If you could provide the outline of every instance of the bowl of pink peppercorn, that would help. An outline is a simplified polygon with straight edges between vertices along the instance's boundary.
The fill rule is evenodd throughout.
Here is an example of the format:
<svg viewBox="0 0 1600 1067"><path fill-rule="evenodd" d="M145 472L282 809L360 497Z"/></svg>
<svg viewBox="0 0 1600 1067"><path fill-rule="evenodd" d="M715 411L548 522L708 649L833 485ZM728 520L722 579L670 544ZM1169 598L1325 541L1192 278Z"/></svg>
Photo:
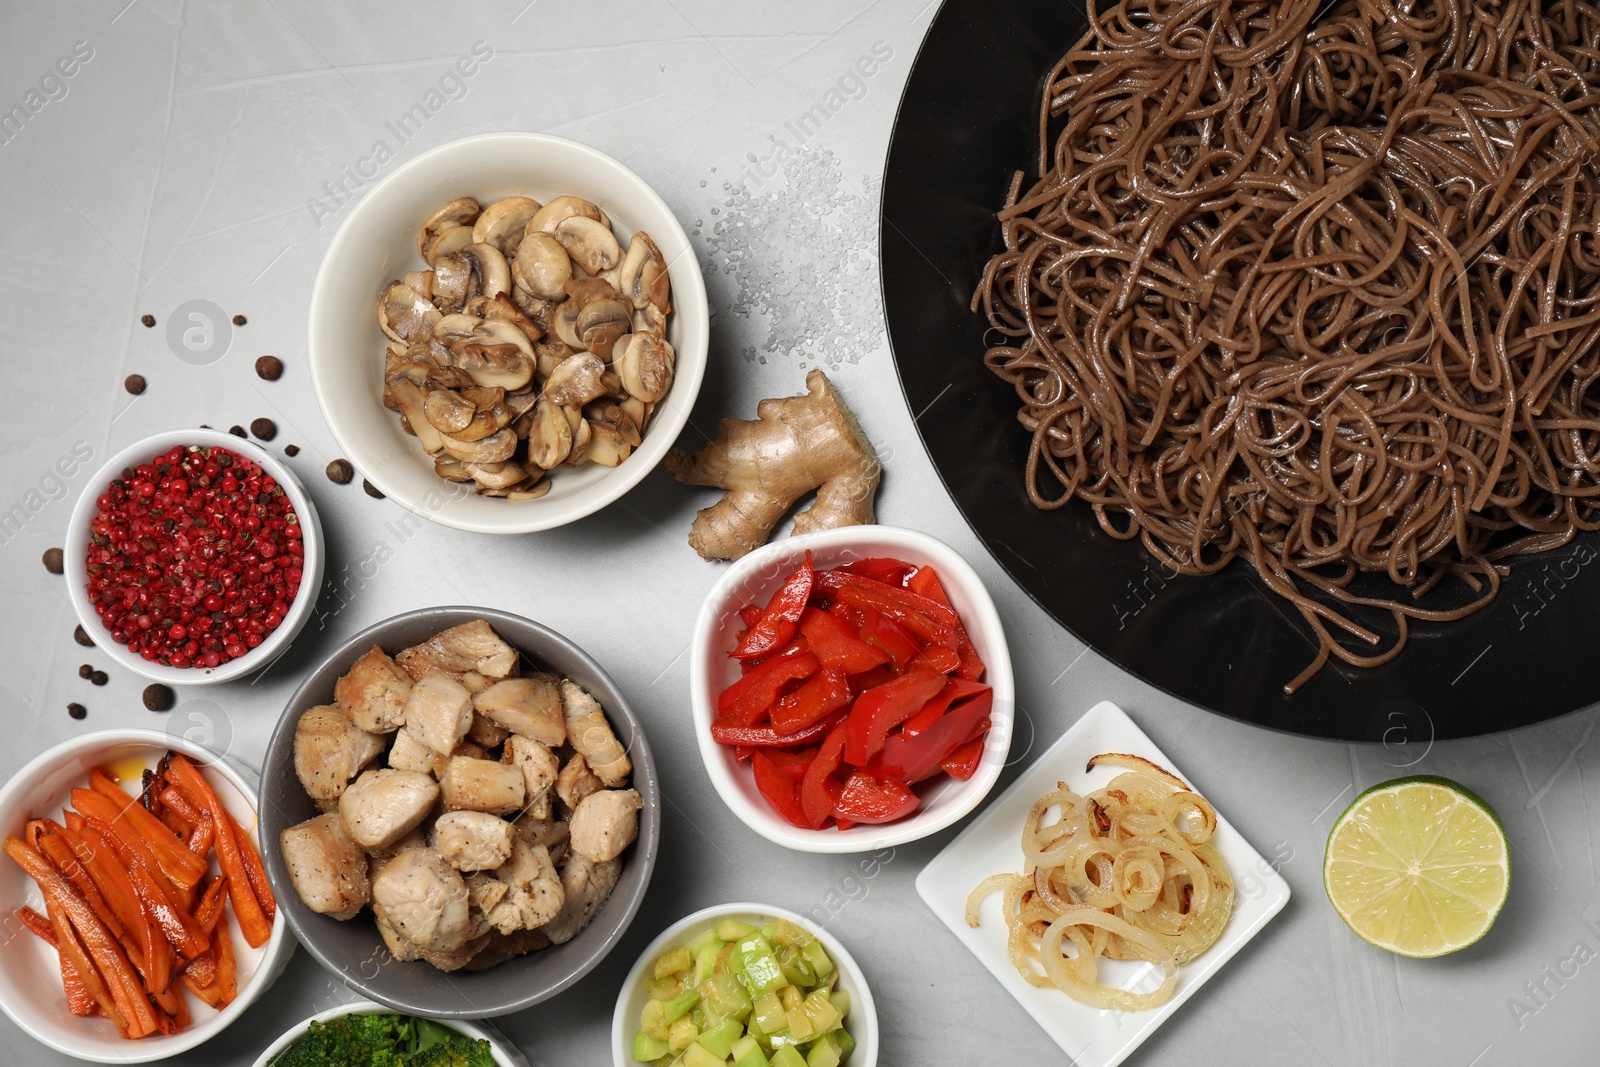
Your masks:
<svg viewBox="0 0 1600 1067"><path fill-rule="evenodd" d="M171 685L209 684L240 677L263 667L284 650L311 615L322 580L324 557L321 529L313 503L298 479L282 462L254 443L217 430L173 430L141 440L118 453L90 480L69 521L62 555L71 600L82 626L104 653L142 677Z"/></svg>

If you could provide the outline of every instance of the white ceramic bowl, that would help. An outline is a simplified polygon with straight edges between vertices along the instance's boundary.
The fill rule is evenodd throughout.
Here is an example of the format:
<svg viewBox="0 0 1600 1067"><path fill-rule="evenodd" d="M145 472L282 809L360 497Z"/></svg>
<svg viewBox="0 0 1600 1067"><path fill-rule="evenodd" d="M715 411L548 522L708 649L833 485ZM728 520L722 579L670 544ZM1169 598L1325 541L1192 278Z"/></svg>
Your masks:
<svg viewBox="0 0 1600 1067"><path fill-rule="evenodd" d="M917 840L947 827L969 814L991 790L1006 761L1014 717L1014 683L1007 644L997 611L983 583L964 558L942 542L924 533L876 524L820 531L771 542L734 562L708 594L695 623L690 663L691 706L701 755L715 789L732 811L753 830L771 841L799 851L836 854L873 851ZM772 811L756 788L750 768L735 759L734 748L717 743L710 734L717 694L741 675L736 661L727 655L743 625L736 612L746 604L762 605L801 561L809 549L818 570L845 565L864 558L885 556L935 568L973 643L988 669L984 679L993 689L992 725L977 772L965 783L942 775L915 787L923 802L911 816L893 823L813 830L794 826Z"/></svg>
<svg viewBox="0 0 1600 1067"><path fill-rule="evenodd" d="M393 1013L392 1009L370 1001L358 1000L320 1012L283 1034L259 1056L252 1067L267 1067L273 1058L293 1044L306 1032L310 1022L321 1022L352 1014ZM528 1067L528 1061L498 1031L484 1025L461 1020L435 1020L441 1025L457 1031L473 1039L489 1041L496 1065L500 1067Z"/></svg>
<svg viewBox="0 0 1600 1067"><path fill-rule="evenodd" d="M91 479L77 501L69 520L64 543L64 574L69 598L84 630L94 638L97 649L135 673L152 680L173 685L211 684L241 677L266 666L284 650L310 618L322 583L325 558L322 530L315 506L300 481L281 460L252 442L218 430L184 429L163 432L136 442L113 456ZM212 668L179 668L148 661L112 639L86 596L87 581L86 559L91 523L97 512L97 499L123 470L145 463L176 446L221 446L256 463L285 489L300 522L304 555L302 582L283 622L256 647L243 656Z"/></svg>
<svg viewBox="0 0 1600 1067"><path fill-rule="evenodd" d="M314 285L309 314L308 352L313 384L325 420L350 463L393 501L433 522L468 531L505 534L551 529L587 515L622 497L662 459L688 420L706 368L709 314L703 279L689 238L667 205L638 175L610 156L584 144L545 134L509 132L472 136L431 149L393 171L353 207L326 251ZM424 265L414 246L417 227L438 205L467 194L485 204L508 195L527 195L543 202L562 194L580 195L604 209L623 244L639 229L650 234L668 261L674 311L668 322L668 338L677 353L675 380L668 395L658 404L641 446L616 469L592 464L552 472L550 493L532 502L478 496L435 475L432 461L381 401L384 339L375 317L376 302L385 285Z"/></svg>
<svg viewBox="0 0 1600 1067"><path fill-rule="evenodd" d="M10 858L0 858L0 901L8 943L0 958L0 1007L24 1031L44 1045L78 1059L104 1063L139 1063L166 1059L203 1043L233 1023L272 985L287 964L296 945L280 908L267 943L257 949L247 946L228 910L237 964L238 992L236 1000L220 1013L184 992L193 1023L178 1035L125 1040L107 1018L85 1019L70 1015L63 995L57 952L17 925L12 912L24 904L43 914L43 898L35 883ZM91 768L109 763L128 766L127 778L141 765L152 768L167 750L182 752L198 762L229 812L257 840L256 794L245 779L203 747L168 734L143 730L111 730L88 734L58 746L37 757L0 788L0 833L20 837L29 817L60 818L73 787L85 785ZM22 1050L13 1050L20 1063L28 1059Z"/></svg>
<svg viewBox="0 0 1600 1067"><path fill-rule="evenodd" d="M782 918L810 932L820 940L839 970L839 987L849 992L852 1005L844 1025L857 1045L840 1067L876 1067L879 1051L879 1026L875 1004L864 973L843 944L828 931L792 911L756 903L732 903L709 907L693 913L668 927L644 950L624 981L613 1018L612 1037L614 1067L637 1067L632 1057L633 1040L647 996L645 976L657 956L672 947L688 941L721 920L731 918L756 926Z"/></svg>

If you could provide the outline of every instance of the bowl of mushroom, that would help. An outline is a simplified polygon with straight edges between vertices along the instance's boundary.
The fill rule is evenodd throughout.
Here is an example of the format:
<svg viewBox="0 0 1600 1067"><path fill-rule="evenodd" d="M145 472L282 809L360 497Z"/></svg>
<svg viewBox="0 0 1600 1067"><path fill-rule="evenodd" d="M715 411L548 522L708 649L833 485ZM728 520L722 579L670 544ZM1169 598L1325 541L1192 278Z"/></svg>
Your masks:
<svg viewBox="0 0 1600 1067"><path fill-rule="evenodd" d="M687 236L667 205L639 176L605 153L563 138L527 132L468 137L428 151L391 173L354 206L327 249L311 295L308 348L313 384L324 417L345 455L377 488L409 510L444 525L477 532L518 533L552 528L588 515L622 496L662 459L687 421L705 370L710 321L703 280Z"/></svg>
<svg viewBox="0 0 1600 1067"><path fill-rule="evenodd" d="M449 607L414 610L367 629L336 650L293 696L269 743L262 774L262 835L268 876L293 932L319 962L351 988L398 1011L438 1018L477 1018L501 1015L540 1003L582 978L614 947L638 910L653 871L659 843L660 807L655 765L638 719L599 665L566 638L530 620L488 609Z"/></svg>

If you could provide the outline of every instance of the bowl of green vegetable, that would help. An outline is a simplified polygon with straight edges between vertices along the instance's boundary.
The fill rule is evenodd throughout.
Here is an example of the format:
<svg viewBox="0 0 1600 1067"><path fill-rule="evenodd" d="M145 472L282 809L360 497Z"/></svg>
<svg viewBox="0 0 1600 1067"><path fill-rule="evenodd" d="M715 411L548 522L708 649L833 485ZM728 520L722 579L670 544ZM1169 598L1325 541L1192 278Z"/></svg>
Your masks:
<svg viewBox="0 0 1600 1067"><path fill-rule="evenodd" d="M355 1001L324 1011L280 1036L255 1062L254 1067L322 1067L327 1064L405 1063L411 1067L529 1067L528 1061L491 1026L458 1020L444 1022L400 1014L371 1001Z"/></svg>
<svg viewBox="0 0 1600 1067"><path fill-rule="evenodd" d="M803 917L784 909L753 903L715 905L694 913L667 928L644 951L625 980L613 1019L614 1066L737 1067L876 1067L879 1041L877 1014L864 974L844 946L827 931L811 927Z"/></svg>

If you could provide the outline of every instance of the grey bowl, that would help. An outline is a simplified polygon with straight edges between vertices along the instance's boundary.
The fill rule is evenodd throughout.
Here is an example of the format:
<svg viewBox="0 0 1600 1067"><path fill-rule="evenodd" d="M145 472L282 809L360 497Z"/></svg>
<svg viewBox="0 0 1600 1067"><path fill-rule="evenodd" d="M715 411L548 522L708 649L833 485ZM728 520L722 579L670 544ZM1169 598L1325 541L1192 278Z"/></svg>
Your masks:
<svg viewBox="0 0 1600 1067"><path fill-rule="evenodd" d="M661 818L658 774L639 720L611 679L592 658L565 636L528 619L493 609L451 606L413 610L369 627L333 651L293 694L267 746L260 786L261 837L269 882L295 936L323 966L350 988L397 1011L444 1019L495 1017L531 1007L570 987L598 964L617 944L641 905L658 858ZM421 642L441 629L482 617L530 662L574 679L600 701L633 762L632 783L643 799L638 840L625 855L625 866L616 888L590 923L570 942L508 961L487 971L444 973L421 961L401 963L388 954L369 912L343 923L309 910L296 895L276 844L280 831L318 814L294 774L292 749L295 725L305 709L332 701L334 684L353 661L376 643L391 653Z"/></svg>

